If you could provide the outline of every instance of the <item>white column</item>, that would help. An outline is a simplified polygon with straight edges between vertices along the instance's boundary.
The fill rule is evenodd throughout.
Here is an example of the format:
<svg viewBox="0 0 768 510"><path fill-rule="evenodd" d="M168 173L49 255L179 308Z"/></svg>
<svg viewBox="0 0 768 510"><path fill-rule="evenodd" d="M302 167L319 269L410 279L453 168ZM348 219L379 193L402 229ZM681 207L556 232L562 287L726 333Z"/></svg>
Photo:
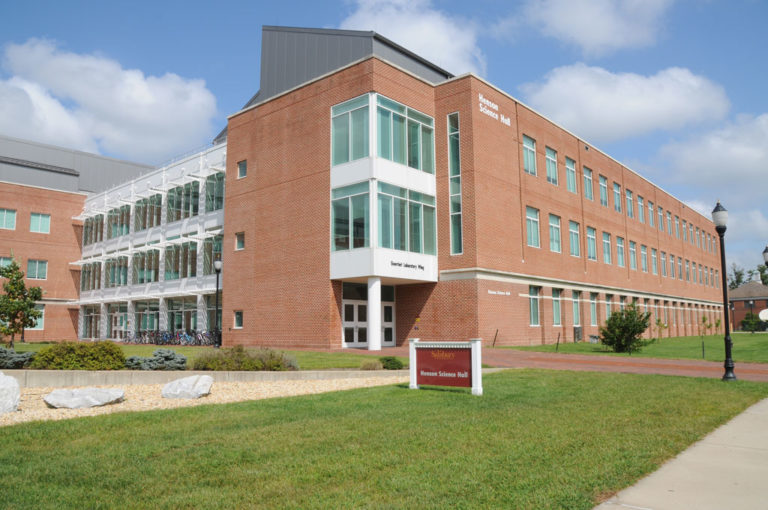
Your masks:
<svg viewBox="0 0 768 510"><path fill-rule="evenodd" d="M416 345L420 340L417 338L410 338L409 341L409 375L410 379L409 388L412 389L419 389L417 382L417 364Z"/></svg>
<svg viewBox="0 0 768 510"><path fill-rule="evenodd" d="M208 322L206 302L204 295L197 295L197 331L206 331L212 329L208 327ZM201 272L197 274L203 274Z"/></svg>
<svg viewBox="0 0 768 510"><path fill-rule="evenodd" d="M101 302L100 307L100 338L96 338L99 340L109 338L109 334L111 326L109 318L107 304Z"/></svg>
<svg viewBox="0 0 768 510"><path fill-rule="evenodd" d="M368 320L367 324L368 332L368 350L372 350L377 351L381 350L381 340L382 336L381 325L381 281L380 277L370 277L368 280Z"/></svg>
<svg viewBox="0 0 768 510"><path fill-rule="evenodd" d="M161 331L170 331L170 328L168 326L168 311L167 302L166 298L162 297L159 300L159 311L158 315L159 329Z"/></svg>

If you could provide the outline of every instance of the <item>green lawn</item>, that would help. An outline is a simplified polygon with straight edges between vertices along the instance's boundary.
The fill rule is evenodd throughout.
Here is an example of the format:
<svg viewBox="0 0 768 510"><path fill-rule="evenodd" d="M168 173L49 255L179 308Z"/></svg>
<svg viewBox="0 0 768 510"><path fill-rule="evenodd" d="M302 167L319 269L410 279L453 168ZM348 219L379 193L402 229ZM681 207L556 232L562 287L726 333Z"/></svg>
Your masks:
<svg viewBox="0 0 768 510"><path fill-rule="evenodd" d="M702 338L698 336L691 337L680 337L664 338L657 342L643 348L641 352L633 354L640 357L684 359L702 359ZM733 349L732 354L735 362L751 362L768 363L768 333L739 333L732 333ZM591 344L587 342L560 344L558 352L564 353L595 354L621 356L629 356L626 354L620 354L614 353L601 344ZM703 337L705 360L724 362L724 335L710 335ZM515 346L508 348L541 352L555 352L556 348L554 344L519 347Z"/></svg>
<svg viewBox="0 0 768 510"><path fill-rule="evenodd" d="M325 352L303 351L283 351L295 357L301 370L350 369L359 369L363 361L376 360L379 356L374 356L349 352ZM120 346L127 357L135 355L149 357L157 348L168 348L187 357L189 367L194 358L201 353L211 351L213 347L156 346L152 345L134 345L126 344ZM21 343L17 341L14 347L16 352L37 351L50 343ZM398 357L406 366L409 360L405 357ZM383 351L382 356L387 355Z"/></svg>
<svg viewBox="0 0 768 510"><path fill-rule="evenodd" d="M753 403L768 396L768 384L643 375L514 370L485 376L483 397L474 397L467 390L439 389L410 390L400 385L300 397L139 413L124 413L56 422L30 423L3 428L4 447L0 450L0 477L5 488L0 496L3 508L383 508L556 508L585 509L634 482Z"/></svg>

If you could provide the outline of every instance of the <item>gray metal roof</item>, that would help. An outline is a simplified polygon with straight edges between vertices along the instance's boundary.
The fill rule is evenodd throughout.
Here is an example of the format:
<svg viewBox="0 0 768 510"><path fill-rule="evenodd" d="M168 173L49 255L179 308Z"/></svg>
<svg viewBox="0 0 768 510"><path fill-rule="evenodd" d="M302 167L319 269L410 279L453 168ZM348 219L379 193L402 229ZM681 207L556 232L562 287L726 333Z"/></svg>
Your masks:
<svg viewBox="0 0 768 510"><path fill-rule="evenodd" d="M763 299L768 299L768 286L763 285L760 281L751 281L742 285L735 289L729 291L728 294L729 300L741 300L754 298Z"/></svg>
<svg viewBox="0 0 768 510"><path fill-rule="evenodd" d="M402 68L432 83L437 83L453 78L452 74L375 32L346 30L268 26L262 26L260 89L242 108L247 107L266 100L294 87L369 56L377 56ZM226 127L213 142L220 143L226 139Z"/></svg>

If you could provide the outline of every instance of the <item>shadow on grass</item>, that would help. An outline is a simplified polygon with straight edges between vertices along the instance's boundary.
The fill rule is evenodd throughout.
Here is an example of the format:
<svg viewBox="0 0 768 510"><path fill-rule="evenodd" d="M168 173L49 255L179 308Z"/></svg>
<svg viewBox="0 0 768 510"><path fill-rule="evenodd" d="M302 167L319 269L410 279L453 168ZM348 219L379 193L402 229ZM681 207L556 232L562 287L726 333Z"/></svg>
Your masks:
<svg viewBox="0 0 768 510"><path fill-rule="evenodd" d="M467 387L449 387L426 385L419 385L418 389L422 390L426 390L438 392L459 393L464 393L471 394L471 388ZM409 389L410 387L409 383L402 383L395 386L405 389Z"/></svg>

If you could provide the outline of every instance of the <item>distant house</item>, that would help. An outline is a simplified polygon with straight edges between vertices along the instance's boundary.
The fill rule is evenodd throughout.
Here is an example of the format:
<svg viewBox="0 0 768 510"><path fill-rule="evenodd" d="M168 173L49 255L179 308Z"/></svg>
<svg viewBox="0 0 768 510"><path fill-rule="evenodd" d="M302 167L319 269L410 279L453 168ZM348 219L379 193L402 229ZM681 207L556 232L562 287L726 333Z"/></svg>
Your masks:
<svg viewBox="0 0 768 510"><path fill-rule="evenodd" d="M758 281L752 281L742 285L736 289L729 291L729 300L731 311L731 316L734 329L741 329L741 322L745 317L747 313L752 313L757 314L761 311L768 308L768 286L764 285Z"/></svg>

